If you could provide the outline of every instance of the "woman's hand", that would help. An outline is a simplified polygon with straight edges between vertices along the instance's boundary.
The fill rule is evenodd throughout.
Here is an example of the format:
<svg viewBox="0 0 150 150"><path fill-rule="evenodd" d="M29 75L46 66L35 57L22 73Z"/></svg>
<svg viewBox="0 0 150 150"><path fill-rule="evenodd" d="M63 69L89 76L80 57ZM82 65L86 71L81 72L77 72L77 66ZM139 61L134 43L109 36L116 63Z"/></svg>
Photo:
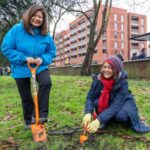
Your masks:
<svg viewBox="0 0 150 150"><path fill-rule="evenodd" d="M87 131L90 133L95 133L98 129L100 126L100 121L97 119L96 119L90 123L87 127Z"/></svg>
<svg viewBox="0 0 150 150"><path fill-rule="evenodd" d="M91 113L87 113L83 118L82 124L84 128L85 127L91 122L91 117L92 117Z"/></svg>
<svg viewBox="0 0 150 150"><path fill-rule="evenodd" d="M27 63L31 64L35 64L35 59L32 57L27 57L26 59Z"/></svg>
<svg viewBox="0 0 150 150"><path fill-rule="evenodd" d="M38 66L40 66L42 63L43 62L41 58L36 58L35 60L35 64Z"/></svg>

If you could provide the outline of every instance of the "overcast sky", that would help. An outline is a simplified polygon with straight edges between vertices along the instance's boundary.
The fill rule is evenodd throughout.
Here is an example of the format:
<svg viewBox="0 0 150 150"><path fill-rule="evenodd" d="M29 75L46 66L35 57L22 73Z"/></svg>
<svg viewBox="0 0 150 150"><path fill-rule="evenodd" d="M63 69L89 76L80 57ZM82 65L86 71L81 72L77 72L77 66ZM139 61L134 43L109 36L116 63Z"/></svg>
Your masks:
<svg viewBox="0 0 150 150"><path fill-rule="evenodd" d="M118 2L113 3L113 6L123 8L128 10L128 12L133 12L146 15L147 17L147 31L150 32L150 0L126 0L123 1L119 0L121 1L118 0ZM136 4L134 4L134 1L135 1Z"/></svg>
<svg viewBox="0 0 150 150"><path fill-rule="evenodd" d="M133 12L146 15L147 17L147 31L150 32L150 0L114 0L112 0L116 2L113 2L113 7L117 7L120 8L127 9L128 12ZM59 32L68 28L68 24L75 19L75 16L69 15L64 15L57 28L57 32ZM134 1L138 4L136 5L134 5ZM143 2L145 3L140 3Z"/></svg>

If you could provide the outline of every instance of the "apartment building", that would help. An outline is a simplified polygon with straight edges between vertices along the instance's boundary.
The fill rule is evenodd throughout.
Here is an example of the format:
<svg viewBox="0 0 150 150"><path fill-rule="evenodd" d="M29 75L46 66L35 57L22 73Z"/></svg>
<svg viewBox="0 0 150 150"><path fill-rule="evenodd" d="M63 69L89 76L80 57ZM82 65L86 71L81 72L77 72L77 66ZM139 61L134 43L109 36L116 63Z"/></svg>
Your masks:
<svg viewBox="0 0 150 150"><path fill-rule="evenodd" d="M146 32L146 22L147 24L146 16L138 14L131 13L127 13L127 10L113 7L111 11L111 13L106 31L105 31L95 49L95 53L94 54L92 63L94 64L98 64L102 63L105 58L111 55L114 55L120 53L122 54L125 60L127 60L131 58L132 53L137 52L139 52L142 47L146 47L146 42L141 42L131 41L128 39L132 36L142 33ZM83 62L89 40L90 26L90 24L88 20L83 16L79 16L73 21L69 24L69 29L65 31L63 31L57 34L55 40L57 48L57 55L55 59L54 60L53 65L55 66L78 65L83 63ZM96 30L95 36L96 38L97 33L100 29L101 27L102 17L103 7L101 7L100 11L99 11ZM92 20L92 12L90 9L88 12L87 10L87 14Z"/></svg>
<svg viewBox="0 0 150 150"><path fill-rule="evenodd" d="M147 32L147 17L144 15L142 15L134 13L128 13L128 37L136 36L140 34L143 34ZM129 58L131 58L132 54L135 53L139 54L142 48L147 48L147 42L142 41L144 42L142 42L131 40L128 41Z"/></svg>

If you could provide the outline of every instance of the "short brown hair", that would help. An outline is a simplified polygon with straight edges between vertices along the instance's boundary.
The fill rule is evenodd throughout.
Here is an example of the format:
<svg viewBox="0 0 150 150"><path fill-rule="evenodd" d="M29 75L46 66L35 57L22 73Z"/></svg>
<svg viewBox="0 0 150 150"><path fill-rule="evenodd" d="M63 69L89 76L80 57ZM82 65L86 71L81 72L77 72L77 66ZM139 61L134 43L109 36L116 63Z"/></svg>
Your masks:
<svg viewBox="0 0 150 150"><path fill-rule="evenodd" d="M34 14L38 11L42 11L43 15L43 23L41 27L41 34L43 35L47 35L48 31L48 19L46 11L44 7L40 5L36 4L33 5L27 9L23 15L22 19L23 21L24 27L26 31L32 34L32 32L30 26L30 20Z"/></svg>

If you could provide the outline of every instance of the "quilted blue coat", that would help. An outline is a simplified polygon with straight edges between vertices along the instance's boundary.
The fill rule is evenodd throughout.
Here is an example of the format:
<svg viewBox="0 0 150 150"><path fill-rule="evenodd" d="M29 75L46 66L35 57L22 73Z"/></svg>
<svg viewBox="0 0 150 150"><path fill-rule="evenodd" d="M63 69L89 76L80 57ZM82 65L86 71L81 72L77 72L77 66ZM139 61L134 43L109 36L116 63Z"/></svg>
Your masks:
<svg viewBox="0 0 150 150"><path fill-rule="evenodd" d="M129 91L128 89L127 74L124 70L121 75L116 81L110 96L109 103L109 107L105 110L102 112L98 114L98 100L101 94L101 92L103 89L103 85L101 81L99 79L99 75L95 75L93 78L93 82L89 91L87 95L85 109L85 113L92 113L95 111L96 111L98 115L97 118L101 123L101 124L105 124L113 118L119 111L123 109L129 117L131 128L137 132L142 133L148 132L150 131L150 127L144 125L140 120L138 114L138 110L136 105L135 100L133 96Z"/></svg>

